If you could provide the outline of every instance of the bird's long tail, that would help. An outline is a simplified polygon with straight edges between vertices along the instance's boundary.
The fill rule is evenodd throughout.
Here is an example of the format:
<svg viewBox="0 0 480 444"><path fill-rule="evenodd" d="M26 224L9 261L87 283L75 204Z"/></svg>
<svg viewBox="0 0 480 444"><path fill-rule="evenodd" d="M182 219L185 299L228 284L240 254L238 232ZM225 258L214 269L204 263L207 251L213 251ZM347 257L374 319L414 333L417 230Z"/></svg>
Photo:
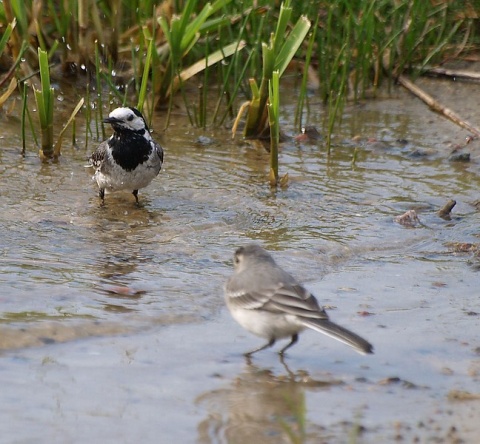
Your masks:
<svg viewBox="0 0 480 444"><path fill-rule="evenodd" d="M358 335L328 320L323 319L315 320L302 318L301 321L305 326L328 336L352 347L358 352L362 354L369 354L373 353L373 346L367 341Z"/></svg>

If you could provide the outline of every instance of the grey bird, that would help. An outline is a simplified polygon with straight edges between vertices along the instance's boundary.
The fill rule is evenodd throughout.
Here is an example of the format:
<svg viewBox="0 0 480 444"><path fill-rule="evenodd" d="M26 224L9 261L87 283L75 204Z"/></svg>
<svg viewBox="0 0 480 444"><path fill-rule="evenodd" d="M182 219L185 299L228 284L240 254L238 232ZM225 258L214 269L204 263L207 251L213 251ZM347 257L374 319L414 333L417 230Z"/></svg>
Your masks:
<svg viewBox="0 0 480 444"><path fill-rule="evenodd" d="M255 244L250 244L237 249L234 254L234 273L227 282L225 288L225 297L227 306L234 319L243 327L250 332L268 340L267 344L244 354L247 356L274 345L277 339L291 337L290 342L279 351L280 355L284 354L286 350L297 342L299 333L307 327L331 337L352 347L361 354L368 354L373 353L373 346L367 341L358 335L330 321L326 312L318 303L315 297L307 290L290 274L277 265L273 258L265 249Z"/></svg>
<svg viewBox="0 0 480 444"><path fill-rule="evenodd" d="M89 159L90 166L95 168L93 179L97 182L99 189L99 196L103 205L105 197L105 193L123 190L128 190L132 192L138 205L138 190L149 185L154 178L159 174L163 161L163 149L152 137L143 115L137 109L130 107L122 107L114 109L103 122L111 124L114 134L108 139L101 143Z"/></svg>

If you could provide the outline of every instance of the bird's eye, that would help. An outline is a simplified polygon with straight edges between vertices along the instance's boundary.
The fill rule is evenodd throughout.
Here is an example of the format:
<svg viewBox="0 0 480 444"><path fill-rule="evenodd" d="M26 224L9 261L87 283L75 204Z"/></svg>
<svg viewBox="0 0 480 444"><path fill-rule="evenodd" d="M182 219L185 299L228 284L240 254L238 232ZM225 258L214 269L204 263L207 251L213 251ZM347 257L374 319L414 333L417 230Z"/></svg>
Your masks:
<svg viewBox="0 0 480 444"><path fill-rule="evenodd" d="M134 115L132 114L128 116L127 119L128 121L132 121L134 119Z"/></svg>
<svg viewBox="0 0 480 444"><path fill-rule="evenodd" d="M239 264L240 260L240 259L239 255L235 254L233 260L235 265Z"/></svg>

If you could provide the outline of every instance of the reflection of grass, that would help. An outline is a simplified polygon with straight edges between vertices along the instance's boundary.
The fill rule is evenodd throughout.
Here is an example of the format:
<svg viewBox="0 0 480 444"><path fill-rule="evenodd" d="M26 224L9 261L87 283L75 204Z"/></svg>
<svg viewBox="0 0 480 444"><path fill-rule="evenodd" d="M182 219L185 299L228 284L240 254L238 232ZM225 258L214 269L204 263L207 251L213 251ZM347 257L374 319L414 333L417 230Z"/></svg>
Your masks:
<svg viewBox="0 0 480 444"><path fill-rule="evenodd" d="M349 433L348 443L351 444L355 444L359 442L360 436L363 430L363 426L360 424L362 417L361 413L359 410L355 416L355 420L353 424Z"/></svg>
<svg viewBox="0 0 480 444"><path fill-rule="evenodd" d="M306 427L307 415L305 393L300 393L298 399L294 400L285 395L285 402L291 415L291 420L287 420L283 417L278 417L277 420L287 437L288 441L293 444L302 444L307 442ZM357 412L354 423L352 425L348 435L348 444L356 444L359 440L363 431L363 427L361 423L362 416L360 412Z"/></svg>
<svg viewBox="0 0 480 444"><path fill-rule="evenodd" d="M290 443L295 444L301 444L306 442L306 407L305 394L302 392L298 397L298 399L294 400L286 396L285 397L285 402L292 414L293 421L287 421L281 417L277 419L280 425L287 436Z"/></svg>

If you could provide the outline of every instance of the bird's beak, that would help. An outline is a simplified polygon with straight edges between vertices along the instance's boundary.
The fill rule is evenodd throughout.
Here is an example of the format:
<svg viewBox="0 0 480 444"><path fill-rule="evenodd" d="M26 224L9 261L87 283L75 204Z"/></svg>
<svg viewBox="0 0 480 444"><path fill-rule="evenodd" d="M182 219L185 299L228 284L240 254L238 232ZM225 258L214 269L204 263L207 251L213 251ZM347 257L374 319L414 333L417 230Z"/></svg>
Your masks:
<svg viewBox="0 0 480 444"><path fill-rule="evenodd" d="M119 123L123 122L121 120L114 117L108 117L104 119L103 118L103 123L113 124L115 123Z"/></svg>

